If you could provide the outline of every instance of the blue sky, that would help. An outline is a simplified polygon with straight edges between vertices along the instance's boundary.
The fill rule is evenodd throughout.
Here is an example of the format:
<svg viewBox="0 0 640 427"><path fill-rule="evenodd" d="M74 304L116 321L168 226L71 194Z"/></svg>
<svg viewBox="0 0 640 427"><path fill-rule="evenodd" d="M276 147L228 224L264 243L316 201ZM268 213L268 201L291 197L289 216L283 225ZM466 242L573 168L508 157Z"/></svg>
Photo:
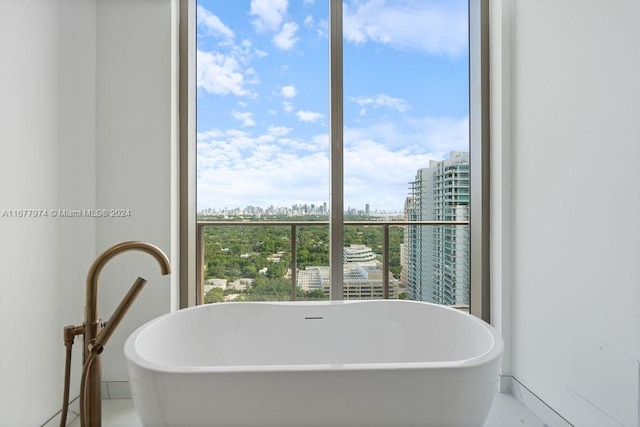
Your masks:
<svg viewBox="0 0 640 427"><path fill-rule="evenodd" d="M197 21L197 93L198 209L255 206L268 207L329 201L329 161L328 0L198 0ZM401 211L408 188L418 169L429 165L429 160L445 159L451 150L468 151L468 79L467 0L351 0L343 2L344 63L344 207L363 209L368 202L372 210Z"/></svg>

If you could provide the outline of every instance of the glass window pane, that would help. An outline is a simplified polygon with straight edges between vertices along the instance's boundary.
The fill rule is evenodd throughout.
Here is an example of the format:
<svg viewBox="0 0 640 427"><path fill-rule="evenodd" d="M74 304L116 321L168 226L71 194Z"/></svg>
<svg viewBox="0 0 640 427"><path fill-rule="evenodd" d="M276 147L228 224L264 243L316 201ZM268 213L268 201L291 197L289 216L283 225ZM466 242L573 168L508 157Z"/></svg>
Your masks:
<svg viewBox="0 0 640 427"><path fill-rule="evenodd" d="M321 219L326 216L329 190L328 113L328 7L320 1L218 0L197 0L197 206L199 220L231 221L276 221L310 219ZM205 228L204 279L205 301L240 300L279 300L291 298L291 230L289 226L255 227L216 227ZM309 298L319 298L319 292L311 292ZM299 290L298 298L306 296L305 291Z"/></svg>
<svg viewBox="0 0 640 427"><path fill-rule="evenodd" d="M320 2L277 2L262 0L199 0L197 10L197 136L198 146L197 198L198 210L218 215L255 217L274 216L281 217L321 212L326 209L328 190L328 141L327 137L328 105L327 8Z"/></svg>
<svg viewBox="0 0 640 427"><path fill-rule="evenodd" d="M345 162L344 166L345 220L362 219L405 219L413 221L469 221L469 81L468 58L468 4L466 0L437 0L413 1L404 0L366 1L345 1L343 8L344 42L344 129ZM469 304L469 226L405 226L402 248L389 248L399 255L390 260L393 278L399 280L399 293L412 299L448 304Z"/></svg>

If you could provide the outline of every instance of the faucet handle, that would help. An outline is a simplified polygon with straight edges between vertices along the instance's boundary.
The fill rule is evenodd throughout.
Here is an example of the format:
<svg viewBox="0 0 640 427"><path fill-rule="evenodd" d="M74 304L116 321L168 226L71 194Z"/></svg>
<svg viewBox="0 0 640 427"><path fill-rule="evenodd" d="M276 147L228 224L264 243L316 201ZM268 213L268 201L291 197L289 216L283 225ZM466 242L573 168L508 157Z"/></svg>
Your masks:
<svg viewBox="0 0 640 427"><path fill-rule="evenodd" d="M92 351L98 354L102 353L102 348L106 343L122 319L124 315L147 282L147 280L139 276L114 312L110 319L104 324L104 328L99 332L94 341ZM97 346L99 349L95 350Z"/></svg>

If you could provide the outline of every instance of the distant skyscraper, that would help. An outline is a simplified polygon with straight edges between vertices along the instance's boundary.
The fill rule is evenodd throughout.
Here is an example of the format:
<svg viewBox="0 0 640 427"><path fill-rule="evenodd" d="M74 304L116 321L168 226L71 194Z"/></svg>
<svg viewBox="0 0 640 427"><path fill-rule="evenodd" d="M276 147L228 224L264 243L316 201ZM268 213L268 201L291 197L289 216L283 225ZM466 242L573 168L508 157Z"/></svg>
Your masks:
<svg viewBox="0 0 640 427"><path fill-rule="evenodd" d="M369 215L370 211L370 206L371 205L367 204L365 206L365 214L368 215Z"/></svg>
<svg viewBox="0 0 640 427"><path fill-rule="evenodd" d="M407 226L405 233L405 240L407 255L407 293L409 299L452 305L458 304L465 305L469 303L469 279L470 235L468 226L455 226ZM409 221L469 221L469 154L465 152L451 152L450 158L442 161L431 161L429 167L418 170L415 181L410 183L411 195L405 206L406 216Z"/></svg>

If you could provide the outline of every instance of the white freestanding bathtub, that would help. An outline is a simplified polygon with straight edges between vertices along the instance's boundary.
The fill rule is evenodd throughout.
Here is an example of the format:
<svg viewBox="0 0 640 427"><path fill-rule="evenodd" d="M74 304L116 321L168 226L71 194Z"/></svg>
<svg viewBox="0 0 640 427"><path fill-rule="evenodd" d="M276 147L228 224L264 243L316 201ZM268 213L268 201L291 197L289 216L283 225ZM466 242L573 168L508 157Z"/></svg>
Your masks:
<svg viewBox="0 0 640 427"><path fill-rule="evenodd" d="M140 327L127 340L124 348L133 400L141 419L146 426L303 427L325 427L482 426L496 391L503 341L492 327L471 315L449 308L421 302L386 300L382 301L267 303L228 303L210 304L182 310L160 317Z"/></svg>

